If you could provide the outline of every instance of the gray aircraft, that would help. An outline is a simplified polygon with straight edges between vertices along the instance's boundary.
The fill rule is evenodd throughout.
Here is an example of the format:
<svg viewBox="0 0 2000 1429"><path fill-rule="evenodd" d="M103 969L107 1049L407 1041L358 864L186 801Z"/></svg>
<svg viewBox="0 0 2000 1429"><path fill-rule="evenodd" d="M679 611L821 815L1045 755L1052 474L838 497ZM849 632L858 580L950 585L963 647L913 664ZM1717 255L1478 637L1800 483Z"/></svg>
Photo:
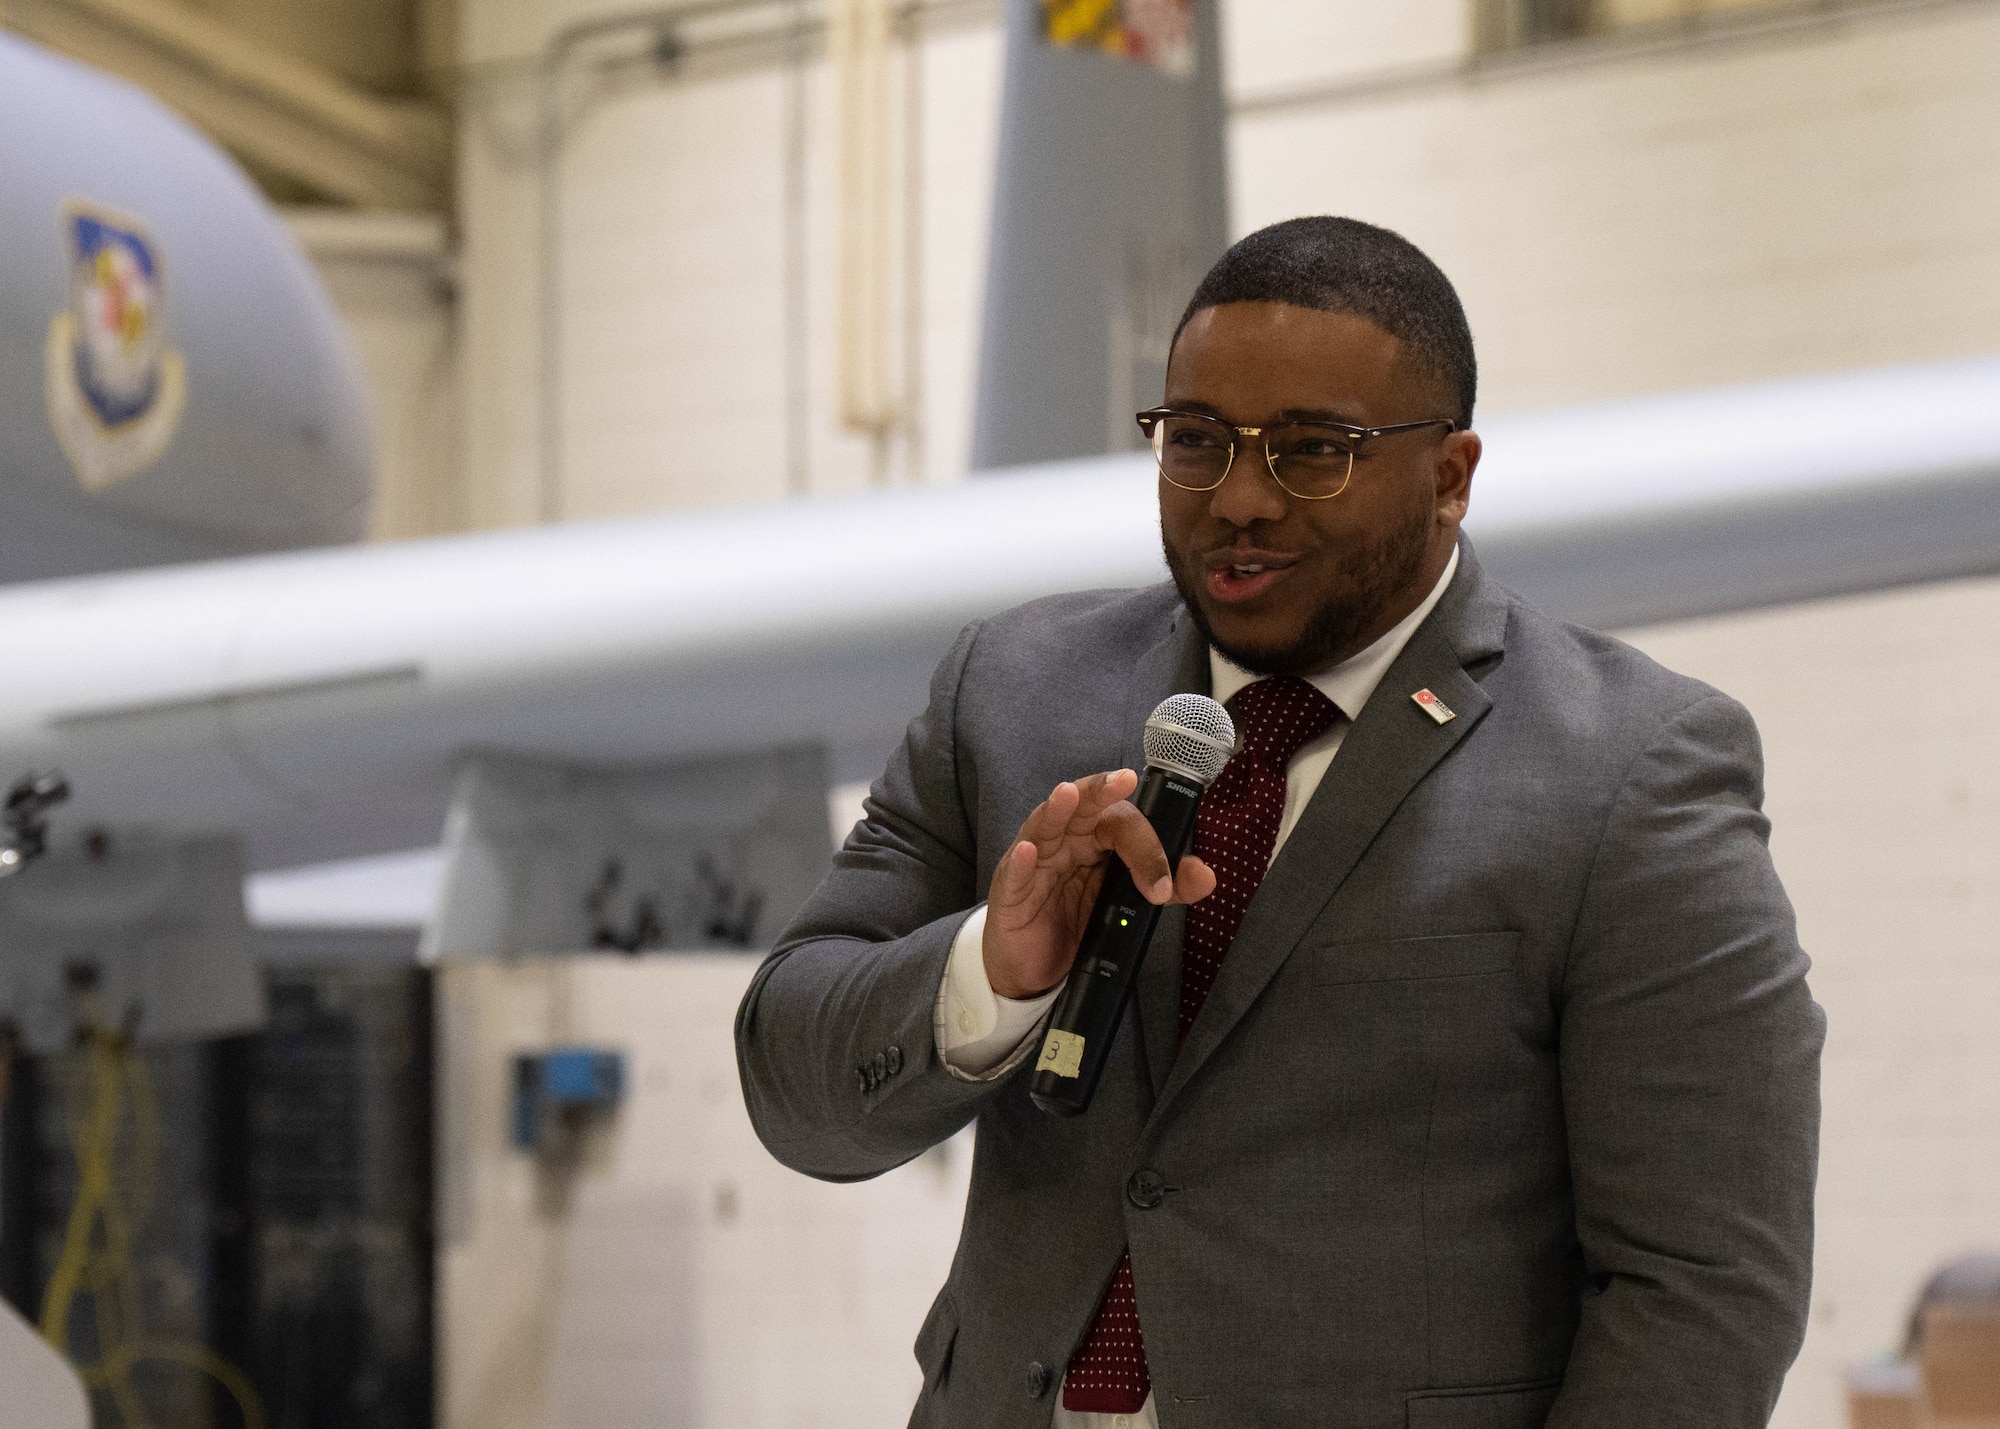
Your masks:
<svg viewBox="0 0 2000 1429"><path fill-rule="evenodd" d="M233 839L250 869L281 868L434 844L467 757L492 753L569 765L628 767L818 745L838 781L873 773L924 695L926 674L963 622L1046 592L1162 579L1149 455L1117 452L962 483L764 510L699 512L342 549L292 550L358 536L368 495L367 428L359 385L328 303L280 223L223 156L133 90L1 37L0 44L0 490L0 663L0 784L59 767L73 786L56 832L142 827L164 837ZM1982 358L1481 420L1487 448L1468 526L1488 570L1559 614L1610 627L2000 568L2000 359Z"/></svg>
<svg viewBox="0 0 2000 1429"><path fill-rule="evenodd" d="M164 106L130 85L0 33L0 581L17 581L351 541L364 533L371 490L369 417L359 368L323 286L277 216L234 162Z"/></svg>

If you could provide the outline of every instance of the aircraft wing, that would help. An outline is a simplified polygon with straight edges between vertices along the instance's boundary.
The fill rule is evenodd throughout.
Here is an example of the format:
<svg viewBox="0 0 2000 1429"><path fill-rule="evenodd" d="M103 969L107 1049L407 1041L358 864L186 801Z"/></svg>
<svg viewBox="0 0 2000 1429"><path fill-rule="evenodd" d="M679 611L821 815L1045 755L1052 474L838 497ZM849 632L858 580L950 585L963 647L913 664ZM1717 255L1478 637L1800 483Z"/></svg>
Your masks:
<svg viewBox="0 0 2000 1429"><path fill-rule="evenodd" d="M76 787L63 821L242 833L253 869L427 845L437 840L456 763L475 750L617 764L824 741L838 779L868 778L923 700L929 671L964 622L1043 593L1162 579L1150 459L1111 457L861 497L258 557L0 590L0 776L60 766ZM1490 420L1468 528L1489 571L1559 615L1610 628L2000 569L2000 359L1979 359L1657 398Z"/></svg>

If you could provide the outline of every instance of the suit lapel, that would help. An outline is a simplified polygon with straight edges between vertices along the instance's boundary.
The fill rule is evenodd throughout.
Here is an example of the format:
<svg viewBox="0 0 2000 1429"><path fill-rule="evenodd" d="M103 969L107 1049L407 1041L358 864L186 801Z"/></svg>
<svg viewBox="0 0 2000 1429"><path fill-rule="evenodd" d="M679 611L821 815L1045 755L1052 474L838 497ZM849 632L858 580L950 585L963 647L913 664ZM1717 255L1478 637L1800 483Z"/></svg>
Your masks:
<svg viewBox="0 0 2000 1429"><path fill-rule="evenodd" d="M1146 1064L1143 1071L1151 1093L1157 1096L1168 1077L1174 1057L1184 909L1170 906L1163 914L1137 979L1132 1010L1138 1021L1138 1043ZM1206 644L1183 608L1176 607L1174 622L1166 636L1139 659L1125 716L1126 740L1123 756L1127 768L1144 769L1143 723L1160 701L1175 693L1210 693L1210 673Z"/></svg>
<svg viewBox="0 0 2000 1429"><path fill-rule="evenodd" d="M1465 666L1500 653L1506 622L1506 600L1484 581L1468 543L1461 546L1460 567L1451 588L1396 660L1356 721L1294 830L1253 898L1225 963L1163 1086L1158 1084L1150 1128L1239 1022L1294 950L1386 823L1415 786L1478 724L1492 703ZM1456 716L1441 725L1411 698L1429 688ZM1142 978L1155 970L1150 958Z"/></svg>

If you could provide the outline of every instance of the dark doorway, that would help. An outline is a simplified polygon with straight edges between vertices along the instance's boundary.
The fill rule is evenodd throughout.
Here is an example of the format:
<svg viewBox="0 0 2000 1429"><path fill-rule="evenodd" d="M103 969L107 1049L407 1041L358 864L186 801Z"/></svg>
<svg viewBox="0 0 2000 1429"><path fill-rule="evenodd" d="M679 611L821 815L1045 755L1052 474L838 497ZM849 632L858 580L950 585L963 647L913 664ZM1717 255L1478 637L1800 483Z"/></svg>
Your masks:
<svg viewBox="0 0 2000 1429"><path fill-rule="evenodd" d="M257 1035L143 1050L158 1104L157 1195L132 1250L149 1334L204 1344L242 1371L256 1391L268 1429L428 1429L432 1422L431 987L429 974L406 964L286 964L268 969L269 1025ZM75 1053L16 1059L0 1125L0 1294L35 1321L60 1251L77 1176L68 1123L74 1108ZM155 1425L231 1429L242 1420L233 1395L182 1367L152 1367L137 1381ZM88 1304L78 1310L77 1354L90 1354ZM124 1424L115 1403L96 1405L99 1426Z"/></svg>

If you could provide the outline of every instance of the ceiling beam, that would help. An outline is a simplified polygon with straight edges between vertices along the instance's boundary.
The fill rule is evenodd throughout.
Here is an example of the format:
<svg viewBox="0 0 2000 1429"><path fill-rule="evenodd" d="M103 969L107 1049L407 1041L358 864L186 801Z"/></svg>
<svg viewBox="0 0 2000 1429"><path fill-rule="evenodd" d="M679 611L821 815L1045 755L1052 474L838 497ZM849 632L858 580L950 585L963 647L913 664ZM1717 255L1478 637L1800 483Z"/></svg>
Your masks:
<svg viewBox="0 0 2000 1429"><path fill-rule="evenodd" d="M448 200L453 158L449 120L442 107L432 102L380 98L172 0L6 0L0 10L7 27L50 48L121 76L154 94L247 162L296 180L331 199L369 208L444 209Z"/></svg>

